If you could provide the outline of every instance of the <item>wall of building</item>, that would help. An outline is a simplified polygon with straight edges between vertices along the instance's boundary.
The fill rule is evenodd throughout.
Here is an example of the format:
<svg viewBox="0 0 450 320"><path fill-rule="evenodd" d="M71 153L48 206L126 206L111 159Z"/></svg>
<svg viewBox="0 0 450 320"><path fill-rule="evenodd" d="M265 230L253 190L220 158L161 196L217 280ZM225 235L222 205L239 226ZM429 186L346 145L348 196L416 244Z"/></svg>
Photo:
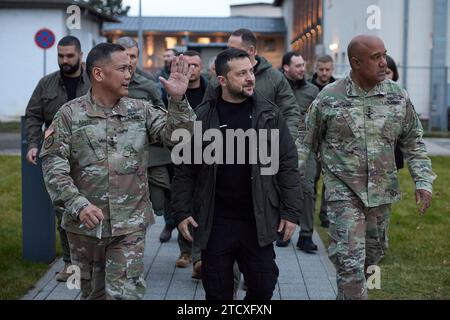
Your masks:
<svg viewBox="0 0 450 320"><path fill-rule="evenodd" d="M389 0L325 0L324 11L324 50L336 59L336 76L341 77L349 73L348 58L346 52L347 45L356 34L372 34L378 36L384 40L388 54L392 56L399 66L403 66L403 42L404 0L393 1ZM408 91L415 106L422 119L427 119L429 115L430 99L430 90L429 86L432 36L433 6L432 1L410 0L408 38L408 78L406 82ZM366 8L373 5L380 7L381 29L368 30L367 21L369 15ZM329 49L332 43L338 44L338 49L333 51ZM399 68L400 76L402 76L402 68ZM398 80L402 83L402 79Z"/></svg>
<svg viewBox="0 0 450 320"><path fill-rule="evenodd" d="M285 50L290 52L291 48L290 42L293 40L294 34L293 34L294 12L294 0L285 0L281 8L282 10L282 15L284 18L287 29L287 33Z"/></svg>
<svg viewBox="0 0 450 320"><path fill-rule="evenodd" d="M105 37L101 36L101 26L98 22L91 20L86 17L82 17L81 22L81 29L76 29L70 30L66 29L68 35L72 35L76 37L80 40L83 52L84 52L84 58L86 58L90 50L97 44L106 41Z"/></svg>
<svg viewBox="0 0 450 320"><path fill-rule="evenodd" d="M262 56L266 58L275 68L281 67L281 61L282 57L286 51L285 50L285 42L283 38L279 36L276 37L257 35L257 53ZM268 41L275 42L273 47L272 44L268 45ZM270 46L270 51L269 49Z"/></svg>
<svg viewBox="0 0 450 320"><path fill-rule="evenodd" d="M12 90L2 90L0 97L0 120L15 120L25 113L26 106L38 82L44 76L43 63L43 51L34 43L34 35L39 29L46 28L52 30L56 37L54 46L46 51L46 75L58 70L57 55L57 43L62 37L70 34L79 38L81 43L84 54L83 60L85 60L88 53L94 45L106 40L100 34L100 25L97 21L93 21L90 16L81 15L81 30L69 30L66 26L66 19L70 16L60 9L0 9L0 28L4 31L0 33L0 44L11 44L7 50L1 50L0 59L7 62L2 67L3 77L0 78L0 88L12 88Z"/></svg>
<svg viewBox="0 0 450 320"><path fill-rule="evenodd" d="M248 16L269 17L283 17L282 13L281 8L272 6L271 4L251 4L243 6L230 6L230 16Z"/></svg>
<svg viewBox="0 0 450 320"><path fill-rule="evenodd" d="M24 114L26 106L31 95L38 82L43 75L43 50L39 48L34 41L34 36L37 31L42 28L48 28L52 30L56 37L56 43L65 33L64 23L62 24L64 17L62 10L51 10L47 9L43 10L9 9L1 9L0 12L0 43L2 43L3 49L0 54L0 60L7 63L2 63L2 77L0 77L0 88L2 88L2 92L0 96L0 120L7 120L16 119ZM56 44L46 51L46 66L47 74L52 72L58 69Z"/></svg>

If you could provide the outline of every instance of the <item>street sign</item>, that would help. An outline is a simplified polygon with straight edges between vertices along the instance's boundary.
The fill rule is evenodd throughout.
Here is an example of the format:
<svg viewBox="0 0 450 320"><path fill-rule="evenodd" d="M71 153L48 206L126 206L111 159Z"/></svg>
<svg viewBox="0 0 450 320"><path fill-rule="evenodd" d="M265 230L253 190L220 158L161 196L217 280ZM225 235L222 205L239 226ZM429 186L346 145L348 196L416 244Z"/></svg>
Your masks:
<svg viewBox="0 0 450 320"><path fill-rule="evenodd" d="M55 36L53 32L51 30L44 28L36 32L35 37L35 42L37 46L43 49L47 49L51 48L54 44L55 40Z"/></svg>
<svg viewBox="0 0 450 320"><path fill-rule="evenodd" d="M43 49L43 74L45 77L46 73L46 50L50 48L54 45L55 39L55 35L50 29L44 28L37 31L34 38L36 44L39 48Z"/></svg>

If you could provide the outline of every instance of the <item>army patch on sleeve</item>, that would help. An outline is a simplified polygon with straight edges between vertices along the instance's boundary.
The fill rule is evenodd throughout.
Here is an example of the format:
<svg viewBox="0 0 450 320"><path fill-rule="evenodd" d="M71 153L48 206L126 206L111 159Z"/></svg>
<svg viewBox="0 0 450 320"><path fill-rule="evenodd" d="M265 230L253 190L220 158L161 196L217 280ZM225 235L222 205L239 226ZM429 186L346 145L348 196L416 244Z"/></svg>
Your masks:
<svg viewBox="0 0 450 320"><path fill-rule="evenodd" d="M54 136L53 136L55 132L53 122L45 132L44 137L44 149L49 149L54 143Z"/></svg>

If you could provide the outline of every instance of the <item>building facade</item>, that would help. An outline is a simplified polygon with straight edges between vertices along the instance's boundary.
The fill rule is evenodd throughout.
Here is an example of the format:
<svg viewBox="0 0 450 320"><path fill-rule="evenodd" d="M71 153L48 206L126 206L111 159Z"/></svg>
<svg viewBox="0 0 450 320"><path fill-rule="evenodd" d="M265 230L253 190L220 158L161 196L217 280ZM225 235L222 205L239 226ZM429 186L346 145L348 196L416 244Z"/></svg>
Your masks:
<svg viewBox="0 0 450 320"><path fill-rule="evenodd" d="M48 1L10 1L0 0L0 42L3 46L0 60L4 62L1 67L3 75L0 79L0 87L2 91L0 98L0 121L16 120L25 113L25 109L29 99L40 78L59 69L57 62L57 52L56 43L63 37L67 35L74 35L80 39L85 58L90 49L96 44L105 40L101 33L103 21L118 21L111 17L103 15L84 5L79 5L80 11L80 29L69 29L66 23L73 12L67 13L67 8L75 2L56 0ZM48 28L56 35L55 44L45 51L36 45L34 38L36 32L43 28Z"/></svg>
<svg viewBox="0 0 450 320"><path fill-rule="evenodd" d="M143 67L149 71L154 72L163 67L163 53L166 48L175 48L180 51L191 49L200 51L205 69L210 60L221 51L226 48L229 35L233 31L240 28L247 28L253 31L257 38L257 47L258 53L264 56L275 66L279 66L286 46L285 42L286 28L283 17L250 17L242 16L230 17L142 17L143 41L144 48L141 52L143 56ZM124 36L130 36L137 39L138 29L138 17L121 17L119 23L106 23L102 33L113 43L117 38Z"/></svg>
<svg viewBox="0 0 450 320"><path fill-rule="evenodd" d="M287 27L288 49L298 50L312 63L317 55L328 53L334 57L336 66L335 77L344 77L350 70L346 49L351 39L357 34L373 34L383 39L389 54L398 64L400 76L399 81L408 91L427 129L446 126L438 123L438 118L448 118L447 108L450 104L450 77L447 76L450 65L450 43L447 39L450 34L450 7L445 0L424 1L420 0L275 0L274 5L282 8Z"/></svg>

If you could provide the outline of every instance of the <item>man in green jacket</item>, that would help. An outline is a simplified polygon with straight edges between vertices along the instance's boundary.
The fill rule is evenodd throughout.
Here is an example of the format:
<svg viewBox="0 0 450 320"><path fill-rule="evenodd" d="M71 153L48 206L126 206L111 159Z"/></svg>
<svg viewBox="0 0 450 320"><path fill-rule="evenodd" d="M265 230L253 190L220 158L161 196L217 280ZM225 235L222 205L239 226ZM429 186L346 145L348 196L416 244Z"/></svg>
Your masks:
<svg viewBox="0 0 450 320"><path fill-rule="evenodd" d="M63 104L75 98L86 94L90 86L89 80L82 67L83 52L81 50L81 45L78 39L72 36L66 36L59 41L57 46L59 70L52 73L42 78L35 89L30 99L26 109L26 123L28 146L28 151L25 159L32 165L37 165L37 161L38 149L41 145L43 136L42 127L48 128L53 120L53 117ZM56 281L65 282L70 275L67 270L71 263L70 250L65 230L61 227L62 211L61 207L54 207L57 218L57 227L61 243L63 259L65 266L63 270L56 275Z"/></svg>
<svg viewBox="0 0 450 320"><path fill-rule="evenodd" d="M298 135L298 127L299 117L298 104L288 83L280 71L276 70L264 57L257 55L257 40L254 34L249 29L238 29L233 32L229 38L227 47L240 49L246 51L249 55L256 81L255 90L272 103L280 108L282 114L286 121L286 123L293 138L296 139ZM215 89L219 87L217 79L213 77L209 84L203 100L204 101L214 96Z"/></svg>
<svg viewBox="0 0 450 320"><path fill-rule="evenodd" d="M283 56L282 63L283 72L293 91L299 105L300 119L300 124L299 128L301 133L305 131L305 123L307 110L316 97L319 92L318 88L305 80L305 62L303 58L300 54L290 51ZM315 155L311 155L306 164L307 168L306 173L302 180L303 204L303 213L300 218L300 232L297 244L299 249L308 253L313 253L317 250L317 246L313 243L312 238L314 227L314 182L316 167ZM284 247L288 245L289 241L282 241L281 236L277 241L276 245L280 247Z"/></svg>
<svg viewBox="0 0 450 320"><path fill-rule="evenodd" d="M161 242L166 242L170 240L172 231L176 226L174 219L168 212L168 204L170 200L170 179L168 167L171 163L170 150L166 147L158 145L151 145L149 148L150 155L149 160L149 167L148 172L150 192L150 197L155 214L159 216L163 215L165 220L165 226L159 237ZM125 48L130 59L132 70L132 75L128 90L128 97L136 99L142 99L150 102L154 105L165 107L161 97L161 91L155 82L142 76L137 73L137 64L139 57L139 49L138 44L133 38L127 37L122 37L117 40L117 44L121 45Z"/></svg>

